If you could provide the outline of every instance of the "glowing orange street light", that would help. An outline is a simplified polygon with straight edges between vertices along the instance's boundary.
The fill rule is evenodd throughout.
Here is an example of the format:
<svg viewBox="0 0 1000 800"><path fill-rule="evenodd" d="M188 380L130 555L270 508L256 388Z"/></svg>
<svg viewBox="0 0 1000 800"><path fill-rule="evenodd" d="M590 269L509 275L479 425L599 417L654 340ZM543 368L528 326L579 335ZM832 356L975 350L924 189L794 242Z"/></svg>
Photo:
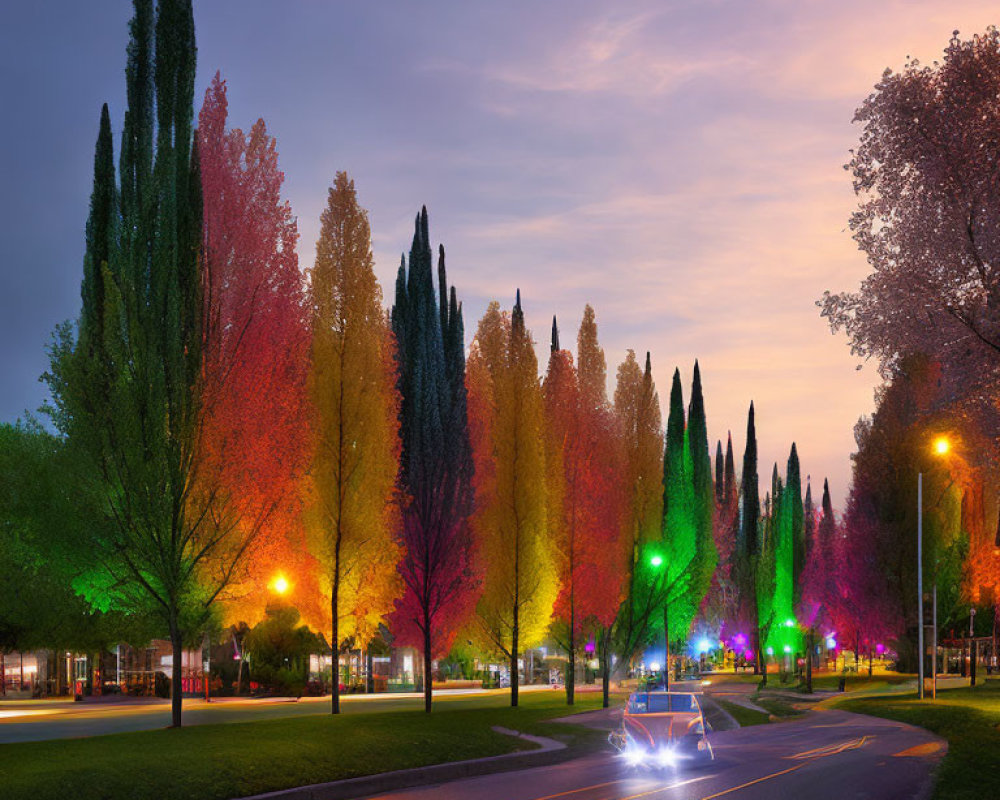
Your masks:
<svg viewBox="0 0 1000 800"><path fill-rule="evenodd" d="M285 577L279 574L272 583L272 588L275 593L282 595L286 593L289 588L289 584Z"/></svg>
<svg viewBox="0 0 1000 800"><path fill-rule="evenodd" d="M922 554L922 470L918 474L918 515L917 538L917 555L918 611L919 615L918 634L918 699L924 699L924 629L925 625L923 603ZM937 620L936 575L932 595L932 698L936 699ZM934 440L933 447L935 454L942 457L948 454L951 445L947 437L939 436Z"/></svg>

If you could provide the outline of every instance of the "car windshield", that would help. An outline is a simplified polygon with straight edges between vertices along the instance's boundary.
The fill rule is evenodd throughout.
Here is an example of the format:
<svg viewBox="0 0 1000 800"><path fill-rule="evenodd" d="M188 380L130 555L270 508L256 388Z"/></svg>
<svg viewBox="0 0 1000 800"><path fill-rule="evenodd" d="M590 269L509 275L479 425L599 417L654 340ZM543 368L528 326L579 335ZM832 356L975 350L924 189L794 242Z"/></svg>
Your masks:
<svg viewBox="0 0 1000 800"><path fill-rule="evenodd" d="M630 696L628 704L628 711L632 714L655 713L691 713L697 711L693 696L688 694L643 693L637 693Z"/></svg>

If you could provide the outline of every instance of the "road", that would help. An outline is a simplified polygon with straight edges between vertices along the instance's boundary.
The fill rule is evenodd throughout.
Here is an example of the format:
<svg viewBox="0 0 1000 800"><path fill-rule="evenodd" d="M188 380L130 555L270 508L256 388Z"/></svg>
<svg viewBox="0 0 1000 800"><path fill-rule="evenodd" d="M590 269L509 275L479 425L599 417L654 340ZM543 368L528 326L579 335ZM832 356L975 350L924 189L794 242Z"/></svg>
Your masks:
<svg viewBox="0 0 1000 800"><path fill-rule="evenodd" d="M60 700L20 700L0 702L0 744L90 736L165 728L171 723L169 700L115 699L104 700L90 700L79 703ZM188 698L184 700L183 725L249 722L329 713L330 697L311 697L298 700L223 698L207 703L202 699ZM423 694L342 695L341 699L342 713L360 713L423 708ZM460 702L466 707L506 704L510 690L447 690L434 693L434 705ZM522 691L529 690L552 691L546 687L522 687Z"/></svg>
<svg viewBox="0 0 1000 800"><path fill-rule="evenodd" d="M711 734L716 760L705 767L655 774L636 772L611 753L594 755L551 766L485 776L372 796L369 800L595 800L713 800L720 798L747 800L806 797L812 800L844 800L848 798L869 798L873 800L900 800L917 797L944 751L942 742L926 731L890 721L833 710L812 711L805 718Z"/></svg>

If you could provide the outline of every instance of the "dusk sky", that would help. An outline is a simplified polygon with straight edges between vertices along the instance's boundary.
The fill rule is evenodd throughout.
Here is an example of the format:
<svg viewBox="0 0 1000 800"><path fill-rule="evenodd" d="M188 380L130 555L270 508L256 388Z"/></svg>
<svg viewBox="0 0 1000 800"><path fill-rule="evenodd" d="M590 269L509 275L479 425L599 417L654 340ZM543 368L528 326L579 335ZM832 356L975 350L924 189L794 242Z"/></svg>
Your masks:
<svg viewBox="0 0 1000 800"><path fill-rule="evenodd" d="M793 439L814 483L829 475L836 507L842 507L849 481L854 422L873 408L874 367L859 370L844 336L832 337L813 302L826 290L854 289L867 267L845 227L855 201L845 164L860 132L850 119L886 67L899 68L909 55L928 62L938 57L955 28L968 37L1000 18L996 2L640 2L454 3L204 0L194 3L199 56L197 107L216 69L228 81L231 125L247 128L260 116L277 138L285 189L300 227L300 267L312 266L320 212L336 170L348 171L371 218L377 269L388 302L401 251L409 249L414 213L427 204L433 241L445 243L450 277L464 302L467 342L490 299L509 307L518 288L544 364L552 313L558 315L564 346L573 344L584 304L594 304L613 391L615 369L629 348L650 352L664 406L674 366L681 367L687 397L694 358L702 364L711 447L730 430L742 455L748 403L755 400L763 486L776 459L782 470ZM0 234L4 247L0 301L0 420L12 421L44 399L45 345L55 324L78 315L85 223L100 105L110 103L117 149L124 103L125 48L131 4L125 0L7 4L0 33L0 154Z"/></svg>

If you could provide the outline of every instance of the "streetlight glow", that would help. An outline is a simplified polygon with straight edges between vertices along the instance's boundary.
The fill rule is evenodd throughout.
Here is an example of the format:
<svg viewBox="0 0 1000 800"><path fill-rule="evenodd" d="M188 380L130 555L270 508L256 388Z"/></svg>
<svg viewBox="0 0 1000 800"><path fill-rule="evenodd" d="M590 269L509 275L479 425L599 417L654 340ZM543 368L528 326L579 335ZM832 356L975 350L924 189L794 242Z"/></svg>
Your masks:
<svg viewBox="0 0 1000 800"><path fill-rule="evenodd" d="M288 582L283 576L279 575L273 582L273 588L276 593L280 595L284 594L288 590L289 586Z"/></svg>
<svg viewBox="0 0 1000 800"><path fill-rule="evenodd" d="M650 560L650 564L654 567L658 567L662 565L663 561L662 557L659 555L654 555Z"/></svg>
<svg viewBox="0 0 1000 800"><path fill-rule="evenodd" d="M947 454L950 448L950 443L948 439L942 436L937 438L934 443L934 450L939 455L943 455Z"/></svg>

